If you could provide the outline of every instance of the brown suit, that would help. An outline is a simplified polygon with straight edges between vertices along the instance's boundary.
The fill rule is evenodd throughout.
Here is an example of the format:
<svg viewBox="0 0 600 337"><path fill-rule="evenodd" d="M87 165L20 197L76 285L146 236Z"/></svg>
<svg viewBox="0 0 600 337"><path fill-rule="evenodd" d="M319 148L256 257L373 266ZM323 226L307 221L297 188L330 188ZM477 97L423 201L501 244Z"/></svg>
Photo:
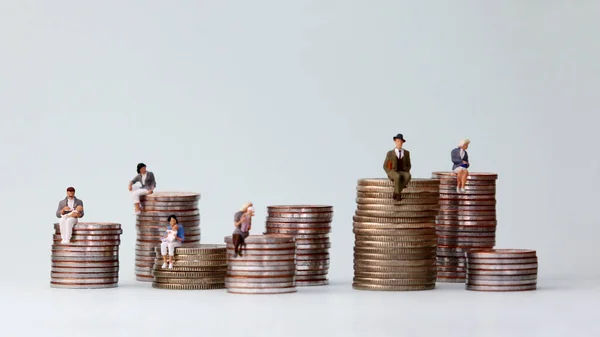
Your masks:
<svg viewBox="0 0 600 337"><path fill-rule="evenodd" d="M411 179L410 171L411 167L410 152L404 148L404 155L399 161L396 155L395 150L388 151L383 165L383 168L387 175L390 180L394 181L395 185L394 193L400 194L401 192Z"/></svg>

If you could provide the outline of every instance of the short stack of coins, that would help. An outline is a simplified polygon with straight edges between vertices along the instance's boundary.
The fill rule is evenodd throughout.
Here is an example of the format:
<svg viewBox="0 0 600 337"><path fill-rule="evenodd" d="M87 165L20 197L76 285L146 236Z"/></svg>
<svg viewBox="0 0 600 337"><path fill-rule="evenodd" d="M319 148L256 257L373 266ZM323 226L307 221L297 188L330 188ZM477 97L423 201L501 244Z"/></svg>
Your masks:
<svg viewBox="0 0 600 337"><path fill-rule="evenodd" d="M295 279L296 272L295 253L295 237L286 235L251 235L245 238L245 243L240 256L234 256L234 248L231 236L225 237L227 248L227 268L226 287L229 293L242 294L276 294L293 293L297 291Z"/></svg>
<svg viewBox="0 0 600 337"><path fill-rule="evenodd" d="M331 245L329 235L331 231L331 224L333 217L333 207L328 205L278 205L267 207L266 234L276 234L291 235L295 237L296 241L296 286L313 286L328 285L328 275L330 259L329 252Z"/></svg>
<svg viewBox="0 0 600 337"><path fill-rule="evenodd" d="M440 180L440 210L437 220L438 249L437 254L438 268L437 281L449 283L464 283L466 275L466 253L468 249L491 248L495 247L496 215L496 186L497 174L489 173L469 173L465 187L465 193L457 192L456 174L452 172L433 172L432 178Z"/></svg>
<svg viewBox="0 0 600 337"><path fill-rule="evenodd" d="M470 250L466 253L467 259L466 286L466 290L494 292L525 291L536 290L537 286L538 262L537 255L535 250L514 249L480 249L475 250Z"/></svg>
<svg viewBox="0 0 600 337"><path fill-rule="evenodd" d="M394 186L392 181L386 178L358 179L357 194L357 209L354 217L353 230L355 235L353 288L359 290L390 291L410 291L435 289L436 276L436 243L435 220L439 207L439 180L413 178L401 193L402 200L398 201L393 199Z"/></svg>
<svg viewBox="0 0 600 337"><path fill-rule="evenodd" d="M136 280L141 281L151 282L155 279L152 274L155 257L155 249L160 246L160 238L164 236L168 222L167 220L170 215L175 215L178 220L178 224L184 228L185 243L194 244L200 243L200 216L198 208L198 203L201 194L182 192L154 192L156 193L140 197L142 207L141 213L136 216L136 228L137 232L135 268Z"/></svg>
<svg viewBox="0 0 600 337"><path fill-rule="evenodd" d="M69 244L61 244L60 224L54 224L55 233L53 237L51 275L51 287L56 288L90 289L107 288L113 288L118 286L119 256L120 235L122 234L121 224L115 223L89 222L80 222L73 227L72 236Z"/></svg>
<svg viewBox="0 0 600 337"><path fill-rule="evenodd" d="M204 244L183 244L182 246L175 248L175 253L173 257L173 269L162 268L164 261L160 248L155 248L155 261L153 273L154 279L151 287L159 289L182 290L198 290L221 289L225 289L225 279L227 268L226 248L225 245Z"/></svg>

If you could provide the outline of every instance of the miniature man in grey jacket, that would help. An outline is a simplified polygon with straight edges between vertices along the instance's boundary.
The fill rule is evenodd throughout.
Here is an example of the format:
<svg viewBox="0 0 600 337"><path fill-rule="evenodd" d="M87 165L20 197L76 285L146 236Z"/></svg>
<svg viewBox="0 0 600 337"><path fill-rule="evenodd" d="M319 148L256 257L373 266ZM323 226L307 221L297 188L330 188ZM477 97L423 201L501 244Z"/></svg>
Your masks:
<svg viewBox="0 0 600 337"><path fill-rule="evenodd" d="M55 217L60 218L59 222L61 238L61 244L69 244L71 239L73 226L78 223L78 219L84 216L83 201L75 197L75 189L72 187L67 187L67 197L59 202Z"/></svg>

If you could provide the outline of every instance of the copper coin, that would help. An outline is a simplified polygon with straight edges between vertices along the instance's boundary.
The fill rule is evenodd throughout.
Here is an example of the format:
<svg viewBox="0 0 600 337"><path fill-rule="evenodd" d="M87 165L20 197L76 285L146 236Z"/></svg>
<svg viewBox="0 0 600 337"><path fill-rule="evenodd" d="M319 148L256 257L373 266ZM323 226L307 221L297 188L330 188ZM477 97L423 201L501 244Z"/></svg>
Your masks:
<svg viewBox="0 0 600 337"><path fill-rule="evenodd" d="M309 229L313 228L319 230L323 230L325 229L330 230L331 228L330 223L280 223L266 222L266 229L268 232L271 228L274 229L282 228L301 229Z"/></svg>
<svg viewBox="0 0 600 337"><path fill-rule="evenodd" d="M357 185L372 186L394 186L393 181L388 178L362 178L357 181ZM437 185L440 183L436 179L424 178L412 178L408 185L409 186L424 186Z"/></svg>
<svg viewBox="0 0 600 337"><path fill-rule="evenodd" d="M410 193L402 192L401 195L402 199L432 199L437 200L441 197L439 192L432 192ZM355 193L358 198L367 198L388 199L392 199L393 195L393 192L360 192Z"/></svg>
<svg viewBox="0 0 600 337"><path fill-rule="evenodd" d="M327 223L331 222L331 218L304 218L282 217L273 217L271 216L267 218L267 223Z"/></svg>
<svg viewBox="0 0 600 337"><path fill-rule="evenodd" d="M331 221L333 217L333 213L319 213L315 212L311 213L298 213L300 212L295 213L273 212L268 212L267 219L272 218L291 218L312 219L327 220Z"/></svg>
<svg viewBox="0 0 600 337"><path fill-rule="evenodd" d="M497 203L495 199L479 200L461 200L443 199L439 200L440 207L444 208L445 207L461 207L484 206L491 206L495 207Z"/></svg>
<svg viewBox="0 0 600 337"><path fill-rule="evenodd" d="M375 198L371 197L360 197L360 196L355 199L355 202L360 205L392 205L397 206L430 205L438 205L440 200L439 199L439 193L435 193L429 198L414 198L410 199L406 198L399 201L395 200L389 194L388 196Z"/></svg>

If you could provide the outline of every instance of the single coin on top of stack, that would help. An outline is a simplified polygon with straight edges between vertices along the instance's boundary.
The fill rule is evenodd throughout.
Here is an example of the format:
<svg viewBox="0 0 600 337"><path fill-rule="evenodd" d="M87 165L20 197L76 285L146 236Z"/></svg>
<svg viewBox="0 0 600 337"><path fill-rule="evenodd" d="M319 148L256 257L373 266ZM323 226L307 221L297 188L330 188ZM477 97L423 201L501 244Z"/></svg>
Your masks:
<svg viewBox="0 0 600 337"><path fill-rule="evenodd" d="M398 201L393 199L394 186L392 181L386 178L358 179L357 194L357 209L354 217L353 230L355 235L353 288L359 290L394 291L410 291L434 289L436 276L436 244L435 221L439 206L439 180L413 178L401 193L402 200Z"/></svg>
<svg viewBox="0 0 600 337"><path fill-rule="evenodd" d="M450 283L464 283L466 274L466 258L465 253L470 249L494 248L496 238L496 201L495 197L497 174L489 173L470 172L465 185L466 192L460 194L456 189L456 174L452 172L434 172L431 177L440 180L440 210L436 222L437 226L438 244L437 256L438 266L437 282Z"/></svg>
<svg viewBox="0 0 600 337"><path fill-rule="evenodd" d="M537 255L535 250L516 249L475 249L467 251L467 271L466 290L494 292L523 291L536 290L537 286L538 262Z"/></svg>
<svg viewBox="0 0 600 337"><path fill-rule="evenodd" d="M106 288L113 288L118 286L119 256L120 235L122 234L121 224L115 223L93 222L79 222L73 227L71 239L69 244L61 244L60 224L54 224L54 230L52 250L51 283L51 288L91 289Z"/></svg>
<svg viewBox="0 0 600 337"><path fill-rule="evenodd" d="M155 192L152 194L140 197L142 209L140 214L136 216L137 219L136 224L137 236L135 270L136 280L140 281L153 282L154 278L152 274L155 256L155 249L160 246L160 238L164 236L168 223L167 219L172 214L176 216L178 220L178 224L184 228L185 242L189 244L200 244L200 216L198 208L198 203L201 194L184 192Z"/></svg>
<svg viewBox="0 0 600 337"><path fill-rule="evenodd" d="M329 250L331 245L329 236L333 214L333 206L325 205L275 205L267 207L266 230L265 234L281 234L294 236L296 240L296 286L317 286L330 284L327 278L329 268L330 259Z"/></svg>
<svg viewBox="0 0 600 337"><path fill-rule="evenodd" d="M173 259L173 269L162 268L163 260L160 248L156 248L155 257L156 257L153 271L154 281L152 284L152 288L178 290L198 290L221 289L225 288L225 279L227 267L226 253L226 249L225 245L206 244L194 244L184 243L182 246L175 248L175 253Z"/></svg>
<svg viewBox="0 0 600 337"><path fill-rule="evenodd" d="M241 256L234 257L234 248L231 235L224 238L227 245L227 268L226 287L229 293L242 294L274 294L293 293L297 291L295 280L296 267L295 260L295 240L293 236L283 235L251 235L246 237Z"/></svg>

